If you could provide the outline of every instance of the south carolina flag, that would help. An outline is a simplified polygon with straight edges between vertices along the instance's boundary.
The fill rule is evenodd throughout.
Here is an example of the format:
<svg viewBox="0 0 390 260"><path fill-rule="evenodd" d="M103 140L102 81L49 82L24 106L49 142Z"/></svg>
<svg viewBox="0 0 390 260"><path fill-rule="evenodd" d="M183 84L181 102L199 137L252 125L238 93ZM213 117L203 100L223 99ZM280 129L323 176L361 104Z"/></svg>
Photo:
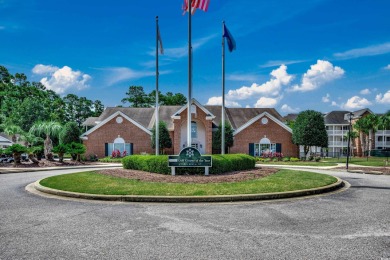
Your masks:
<svg viewBox="0 0 390 260"><path fill-rule="evenodd" d="M229 50L231 52L236 49L236 43L233 37L225 25L224 23L223 26L223 37L225 37L226 38Z"/></svg>

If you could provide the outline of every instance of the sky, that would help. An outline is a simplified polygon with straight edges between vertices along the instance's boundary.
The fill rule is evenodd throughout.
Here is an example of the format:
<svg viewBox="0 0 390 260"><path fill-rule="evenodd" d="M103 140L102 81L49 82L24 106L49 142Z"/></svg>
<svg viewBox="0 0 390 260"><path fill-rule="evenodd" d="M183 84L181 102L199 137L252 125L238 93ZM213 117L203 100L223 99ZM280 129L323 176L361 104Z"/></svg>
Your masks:
<svg viewBox="0 0 390 260"><path fill-rule="evenodd" d="M272 107L283 115L311 109L325 113L337 110L353 111L367 107L375 113L383 113L390 110L390 21L389 16L390 0L276 0L272 1L254 0L210 0L208 11L197 10L192 17L193 77L192 96L204 105L220 105L222 101L222 22L224 21L236 43L236 50L229 52L226 47L225 66L225 98L227 107ZM147 94L156 88L156 16L158 16L164 54L159 56L159 90L163 93L170 92L188 95L188 13L183 15L182 6L184 0L113 0L109 1L73 0L0 0L0 63L12 73L25 73L30 81L39 81L62 96L72 93L93 100L101 100L105 106L130 105L121 102L130 86L142 86Z"/></svg>

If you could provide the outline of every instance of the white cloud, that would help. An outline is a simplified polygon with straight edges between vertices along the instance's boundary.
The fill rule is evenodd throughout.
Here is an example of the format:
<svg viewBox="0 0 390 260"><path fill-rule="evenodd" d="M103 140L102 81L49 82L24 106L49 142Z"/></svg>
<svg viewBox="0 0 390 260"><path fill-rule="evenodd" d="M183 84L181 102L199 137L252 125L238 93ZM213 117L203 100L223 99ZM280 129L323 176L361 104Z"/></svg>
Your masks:
<svg viewBox="0 0 390 260"><path fill-rule="evenodd" d="M39 64L37 64L32 70L32 71L34 74L43 75L54 73L55 71L59 70L59 68L55 66Z"/></svg>
<svg viewBox="0 0 390 260"><path fill-rule="evenodd" d="M276 96L280 94L282 86L288 85L292 81L293 76L287 73L287 68L284 64L277 69L273 70L270 75L272 76L270 80L260 85L253 83L250 87L244 86L238 89L228 91L226 98L229 100L242 100L250 98L254 96L263 95L272 96Z"/></svg>
<svg viewBox="0 0 390 260"><path fill-rule="evenodd" d="M297 113L299 112L299 108L292 108L286 104L284 104L283 106L282 104L281 110L282 112L289 113Z"/></svg>
<svg viewBox="0 0 390 260"><path fill-rule="evenodd" d="M376 96L376 101L379 103L386 104L390 104L390 90L388 91L383 95L382 93L381 93Z"/></svg>
<svg viewBox="0 0 390 260"><path fill-rule="evenodd" d="M276 98L261 97L256 103L255 106L257 108L271 108L275 107L278 102L278 99Z"/></svg>
<svg viewBox="0 0 390 260"><path fill-rule="evenodd" d="M234 90L230 90L225 96L225 101L227 106L241 107L241 105L235 101L240 100L244 100L258 98L260 95L261 97L257 102L255 106L262 107L268 107L272 105L276 105L277 103L282 97L281 93L282 87L289 84L293 78L293 76L287 73L287 68L284 64L277 69L273 70L270 74L272 79L260 85L254 83L249 87L244 86L240 88ZM222 101L221 97L210 97L207 103L209 105L220 105Z"/></svg>
<svg viewBox="0 0 390 260"><path fill-rule="evenodd" d="M335 53L334 56L341 59L349 59L362 57L367 56L374 56L383 54L390 53L390 43L383 43L385 44L372 45L367 47L361 48L352 49L341 53Z"/></svg>
<svg viewBox="0 0 390 260"><path fill-rule="evenodd" d="M88 74L84 74L79 71L75 71L71 68L67 66L60 68L54 66L39 64L33 68L32 73L40 75L49 75L41 79L40 81L46 88L54 91L59 94L63 94L65 92L69 89L75 89L79 90L84 89L88 87L87 82L92 78Z"/></svg>
<svg viewBox="0 0 390 260"><path fill-rule="evenodd" d="M371 102L364 98L362 98L358 96L354 96L349 99L348 99L346 104L342 105L342 109L343 108L347 110L351 110L364 108L372 104Z"/></svg>
<svg viewBox="0 0 390 260"><path fill-rule="evenodd" d="M226 79L232 81L240 81L255 82L258 77L257 75L253 74L229 74Z"/></svg>
<svg viewBox="0 0 390 260"><path fill-rule="evenodd" d="M110 86L122 81L127 80L143 78L144 77L155 76L155 71L136 71L132 69L123 67L116 67L118 68L113 68L103 69L108 71L110 75L109 76L107 80L107 85ZM160 75L163 74L160 70Z"/></svg>
<svg viewBox="0 0 390 260"><path fill-rule="evenodd" d="M301 85L294 85L289 91L299 91L303 92L315 90L316 89L325 83L339 78L344 74L344 70L338 66L334 66L329 61L318 60L316 64L312 65L310 69L303 75Z"/></svg>
<svg viewBox="0 0 390 260"><path fill-rule="evenodd" d="M188 46L187 44L183 45L183 46L175 48L164 48L164 55L160 56L161 58L162 59L167 58L176 59L186 57L188 56ZM213 34L208 36L198 39L192 41L192 47L193 51L195 51L210 41L218 36L218 34ZM155 56L156 54L154 49L150 51L147 53L151 56Z"/></svg>
<svg viewBox="0 0 390 260"><path fill-rule="evenodd" d="M219 97L215 97L209 98L208 103L207 101L206 105L222 105L222 98L220 95ZM237 102L225 100L225 106L228 107L243 107Z"/></svg>
<svg viewBox="0 0 390 260"><path fill-rule="evenodd" d="M275 67L282 65L287 65L294 64L298 63L305 62L304 60L271 60L267 62L266 63L259 66L260 67L262 68Z"/></svg>
<svg viewBox="0 0 390 260"><path fill-rule="evenodd" d="M371 91L368 89L364 89L360 91L361 96L362 95L366 95L371 94Z"/></svg>
<svg viewBox="0 0 390 260"><path fill-rule="evenodd" d="M330 102L330 94L328 93L327 92L326 96L322 97L322 102L326 103Z"/></svg>
<svg viewBox="0 0 390 260"><path fill-rule="evenodd" d="M390 64L388 65L383 69L387 70L390 70Z"/></svg>
<svg viewBox="0 0 390 260"><path fill-rule="evenodd" d="M339 105L334 101L332 101L331 104L331 106L335 106L338 107Z"/></svg>

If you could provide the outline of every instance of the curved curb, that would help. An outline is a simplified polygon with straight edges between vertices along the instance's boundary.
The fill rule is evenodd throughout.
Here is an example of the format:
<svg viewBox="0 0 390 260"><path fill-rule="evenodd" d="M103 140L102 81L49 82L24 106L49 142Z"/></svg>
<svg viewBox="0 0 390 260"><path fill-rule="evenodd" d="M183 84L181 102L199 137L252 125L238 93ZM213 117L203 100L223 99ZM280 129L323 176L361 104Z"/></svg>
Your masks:
<svg viewBox="0 0 390 260"><path fill-rule="evenodd" d="M231 195L201 196L156 196L134 195L111 195L89 194L65 191L45 187L39 184L41 180L36 181L33 185L35 189L41 192L59 196L91 200L115 201L128 202L158 202L179 203L202 202L224 202L243 201L266 200L283 199L313 195L330 192L336 190L345 186L344 181L336 177L337 178L337 182L327 186L303 190L285 192L275 193L251 194Z"/></svg>

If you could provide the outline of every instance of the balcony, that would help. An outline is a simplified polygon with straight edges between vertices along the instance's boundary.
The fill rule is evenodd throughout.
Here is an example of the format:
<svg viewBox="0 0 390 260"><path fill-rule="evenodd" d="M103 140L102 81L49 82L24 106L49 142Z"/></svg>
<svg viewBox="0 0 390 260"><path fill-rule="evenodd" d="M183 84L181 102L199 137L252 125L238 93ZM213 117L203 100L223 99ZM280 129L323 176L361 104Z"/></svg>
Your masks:
<svg viewBox="0 0 390 260"><path fill-rule="evenodd" d="M341 136L346 134L347 132L348 131L338 130L327 130L327 134L330 135L337 135Z"/></svg>
<svg viewBox="0 0 390 260"><path fill-rule="evenodd" d="M337 141L329 141L328 144L329 147L347 147L348 143L349 142Z"/></svg>

